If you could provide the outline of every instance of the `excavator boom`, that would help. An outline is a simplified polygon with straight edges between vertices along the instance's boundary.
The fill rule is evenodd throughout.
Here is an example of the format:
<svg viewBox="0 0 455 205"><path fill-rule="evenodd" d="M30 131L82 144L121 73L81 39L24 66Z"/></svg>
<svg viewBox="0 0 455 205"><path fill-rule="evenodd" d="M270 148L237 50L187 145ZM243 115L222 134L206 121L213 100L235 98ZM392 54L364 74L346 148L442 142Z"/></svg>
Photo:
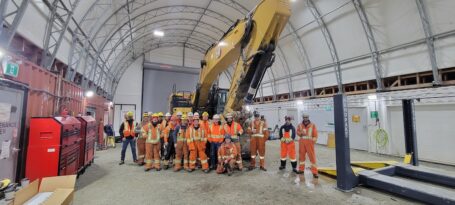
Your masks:
<svg viewBox="0 0 455 205"><path fill-rule="evenodd" d="M202 107L206 107L209 103L208 97L213 84L220 74L228 69L232 64L236 63L234 73L225 106L224 112L240 111L245 102L251 102L256 94L258 88L267 68L271 66L274 60L274 51L280 35L288 21L291 13L288 0L263 0L243 19L236 22L225 34L222 39L211 47L207 52L204 59L201 63L202 70L193 100L193 109L198 111Z"/></svg>

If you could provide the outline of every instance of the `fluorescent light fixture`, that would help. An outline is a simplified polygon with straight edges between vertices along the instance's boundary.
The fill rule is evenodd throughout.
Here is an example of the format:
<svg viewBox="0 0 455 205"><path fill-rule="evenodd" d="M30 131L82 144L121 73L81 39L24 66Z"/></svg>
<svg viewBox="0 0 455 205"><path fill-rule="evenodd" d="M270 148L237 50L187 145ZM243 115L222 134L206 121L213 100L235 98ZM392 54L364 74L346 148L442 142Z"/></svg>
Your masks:
<svg viewBox="0 0 455 205"><path fill-rule="evenodd" d="M221 41L221 43L220 41L218 45L221 46L227 46L227 43L223 41Z"/></svg>
<svg viewBox="0 0 455 205"><path fill-rule="evenodd" d="M248 105L246 106L245 107L246 111L250 111L251 109L252 108Z"/></svg>
<svg viewBox="0 0 455 205"><path fill-rule="evenodd" d="M300 106L303 105L303 101L301 100L299 100L295 103Z"/></svg>
<svg viewBox="0 0 455 205"><path fill-rule="evenodd" d="M89 90L85 92L85 96L90 98L91 97L95 96L94 95L94 91Z"/></svg>
<svg viewBox="0 0 455 205"><path fill-rule="evenodd" d="M165 36L164 35L164 32L159 30L156 30L153 32L154 36L161 37Z"/></svg>
<svg viewBox="0 0 455 205"><path fill-rule="evenodd" d="M377 95L375 94L371 94L373 95L369 95L368 98L370 100L377 100Z"/></svg>

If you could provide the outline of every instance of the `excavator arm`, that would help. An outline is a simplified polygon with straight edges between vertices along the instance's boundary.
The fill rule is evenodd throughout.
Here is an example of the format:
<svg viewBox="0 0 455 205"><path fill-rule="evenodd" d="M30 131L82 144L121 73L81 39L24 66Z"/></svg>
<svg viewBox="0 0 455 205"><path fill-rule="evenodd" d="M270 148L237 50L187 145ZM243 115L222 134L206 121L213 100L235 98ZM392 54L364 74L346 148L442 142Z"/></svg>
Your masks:
<svg viewBox="0 0 455 205"><path fill-rule="evenodd" d="M208 99L213 83L221 73L225 71L234 63L236 63L234 73L225 106L224 112L240 111L244 103L251 103L256 93L258 88L266 71L274 62L274 51L280 35L288 21L291 13L288 0L263 0L243 19L236 22L225 34L220 41L213 45L207 52L204 59L200 62L202 68L193 101L193 110L200 110L205 107L210 103Z"/></svg>

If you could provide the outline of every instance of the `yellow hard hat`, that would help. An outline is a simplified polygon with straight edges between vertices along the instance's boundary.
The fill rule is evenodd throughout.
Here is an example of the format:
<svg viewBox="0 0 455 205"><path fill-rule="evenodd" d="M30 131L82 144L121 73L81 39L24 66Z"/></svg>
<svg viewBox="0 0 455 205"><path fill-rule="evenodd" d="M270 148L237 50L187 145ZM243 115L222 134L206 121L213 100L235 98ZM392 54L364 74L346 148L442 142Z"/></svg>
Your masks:
<svg viewBox="0 0 455 205"><path fill-rule="evenodd" d="M205 112L201 115L204 116L209 116L208 112Z"/></svg>
<svg viewBox="0 0 455 205"><path fill-rule="evenodd" d="M161 112L159 112L158 115L159 117L163 117L165 115Z"/></svg>
<svg viewBox="0 0 455 205"><path fill-rule="evenodd" d="M127 114L128 117L133 117L134 115L135 114L131 111L127 112Z"/></svg>
<svg viewBox="0 0 455 205"><path fill-rule="evenodd" d="M181 118L181 120L187 120L188 119L187 115L183 115Z"/></svg>
<svg viewBox="0 0 455 205"><path fill-rule="evenodd" d="M143 117L149 117L149 115L146 111L144 114L143 112Z"/></svg>
<svg viewBox="0 0 455 205"><path fill-rule="evenodd" d="M152 118L158 118L160 116L156 113L155 112L152 116Z"/></svg>

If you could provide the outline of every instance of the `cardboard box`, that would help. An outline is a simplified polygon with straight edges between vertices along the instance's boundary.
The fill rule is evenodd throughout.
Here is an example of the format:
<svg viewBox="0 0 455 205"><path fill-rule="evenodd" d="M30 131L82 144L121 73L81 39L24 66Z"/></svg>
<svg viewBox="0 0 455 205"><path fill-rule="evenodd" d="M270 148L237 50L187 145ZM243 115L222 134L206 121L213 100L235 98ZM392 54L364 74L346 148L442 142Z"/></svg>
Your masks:
<svg viewBox="0 0 455 205"><path fill-rule="evenodd" d="M14 205L21 205L25 203L31 199L36 195L40 194L45 195L44 193L51 193L50 196L41 203L39 204L48 205L57 205L55 204L69 205L72 203L74 196L74 191L76 180L77 175L69 175L67 176L48 177L41 179L41 184L38 179L31 183L26 187L20 190L16 193L14 201Z"/></svg>

